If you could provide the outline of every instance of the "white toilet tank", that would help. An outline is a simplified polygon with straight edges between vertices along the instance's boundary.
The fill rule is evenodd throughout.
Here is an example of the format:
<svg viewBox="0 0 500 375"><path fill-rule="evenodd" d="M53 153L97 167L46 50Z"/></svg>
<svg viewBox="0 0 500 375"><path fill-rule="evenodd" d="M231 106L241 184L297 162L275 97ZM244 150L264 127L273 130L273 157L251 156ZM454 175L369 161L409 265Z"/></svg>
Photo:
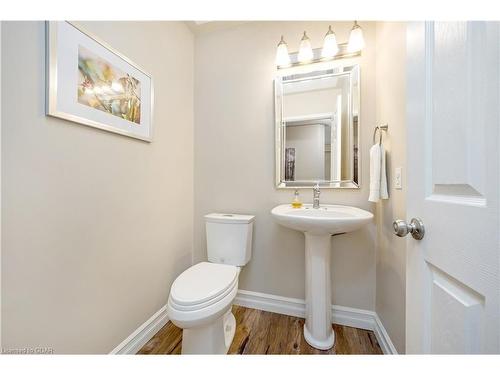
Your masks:
<svg viewBox="0 0 500 375"><path fill-rule="evenodd" d="M205 215L206 227L207 247L208 261L213 263L228 264L236 266L243 266L248 263L251 257L252 245L253 223L255 217L251 215L229 214L212 213Z"/></svg>

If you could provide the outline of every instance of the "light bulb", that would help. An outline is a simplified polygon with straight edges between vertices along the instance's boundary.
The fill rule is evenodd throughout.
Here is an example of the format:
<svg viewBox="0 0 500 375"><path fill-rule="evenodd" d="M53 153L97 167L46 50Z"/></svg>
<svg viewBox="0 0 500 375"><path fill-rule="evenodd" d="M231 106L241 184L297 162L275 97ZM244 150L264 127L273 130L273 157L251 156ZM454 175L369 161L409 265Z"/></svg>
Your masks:
<svg viewBox="0 0 500 375"><path fill-rule="evenodd" d="M291 63L287 45L284 39L281 35L281 39L277 47L276 56L276 65L280 67L285 67L290 66Z"/></svg>
<svg viewBox="0 0 500 375"><path fill-rule="evenodd" d="M313 58L313 53L310 40L307 36L305 30L303 36L304 37L302 37L299 50L298 57L298 61L301 63L305 63L311 61Z"/></svg>
<svg viewBox="0 0 500 375"><path fill-rule="evenodd" d="M352 53L360 51L364 48L365 44L361 27L357 24L357 21L354 21L354 25L351 31L348 44L347 50Z"/></svg>
<svg viewBox="0 0 500 375"><path fill-rule="evenodd" d="M339 50L336 38L336 36L331 27L330 25L328 31L326 34L324 40L321 56L323 58L329 58L333 57L337 54Z"/></svg>

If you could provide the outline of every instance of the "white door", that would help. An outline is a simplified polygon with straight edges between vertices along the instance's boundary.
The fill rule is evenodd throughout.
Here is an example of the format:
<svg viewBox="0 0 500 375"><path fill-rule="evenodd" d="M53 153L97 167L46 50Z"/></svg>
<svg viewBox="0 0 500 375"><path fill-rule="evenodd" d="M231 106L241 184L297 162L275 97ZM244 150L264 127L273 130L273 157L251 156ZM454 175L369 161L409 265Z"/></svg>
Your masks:
<svg viewBox="0 0 500 375"><path fill-rule="evenodd" d="M500 164L499 119L499 69L499 24L495 22L420 22L408 24L407 33L407 157L408 162L407 219L421 218L425 226L425 236L420 242L407 235L406 353L500 353L499 222L499 168Z"/></svg>

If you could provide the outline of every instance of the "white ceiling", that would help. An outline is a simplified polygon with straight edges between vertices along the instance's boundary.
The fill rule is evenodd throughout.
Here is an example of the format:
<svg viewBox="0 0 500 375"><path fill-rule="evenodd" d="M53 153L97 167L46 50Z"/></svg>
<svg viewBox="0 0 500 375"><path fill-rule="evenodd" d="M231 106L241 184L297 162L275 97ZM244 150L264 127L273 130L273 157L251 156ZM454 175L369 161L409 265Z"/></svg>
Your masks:
<svg viewBox="0 0 500 375"><path fill-rule="evenodd" d="M201 34L228 28L235 27L251 21L203 21L199 20L197 21L184 21L187 25L194 34Z"/></svg>

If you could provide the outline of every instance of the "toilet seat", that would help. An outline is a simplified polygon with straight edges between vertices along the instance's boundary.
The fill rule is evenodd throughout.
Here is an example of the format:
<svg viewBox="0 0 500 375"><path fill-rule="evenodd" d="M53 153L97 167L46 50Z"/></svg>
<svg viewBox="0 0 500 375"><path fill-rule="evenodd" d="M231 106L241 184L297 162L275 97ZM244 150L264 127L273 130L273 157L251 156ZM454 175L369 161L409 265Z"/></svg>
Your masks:
<svg viewBox="0 0 500 375"><path fill-rule="evenodd" d="M173 283L170 294L170 303L175 309L183 311L193 311L201 309L214 304L222 299L234 289L238 282L239 268L235 266L229 265L201 262L191 267L182 273Z"/></svg>
<svg viewBox="0 0 500 375"><path fill-rule="evenodd" d="M177 326L184 329L189 328L194 328L202 326L216 320L229 312L233 301L236 296L238 289L238 278L240 270L237 266L202 262L191 267L180 275L173 283L167 305L167 314L170 320Z"/></svg>

